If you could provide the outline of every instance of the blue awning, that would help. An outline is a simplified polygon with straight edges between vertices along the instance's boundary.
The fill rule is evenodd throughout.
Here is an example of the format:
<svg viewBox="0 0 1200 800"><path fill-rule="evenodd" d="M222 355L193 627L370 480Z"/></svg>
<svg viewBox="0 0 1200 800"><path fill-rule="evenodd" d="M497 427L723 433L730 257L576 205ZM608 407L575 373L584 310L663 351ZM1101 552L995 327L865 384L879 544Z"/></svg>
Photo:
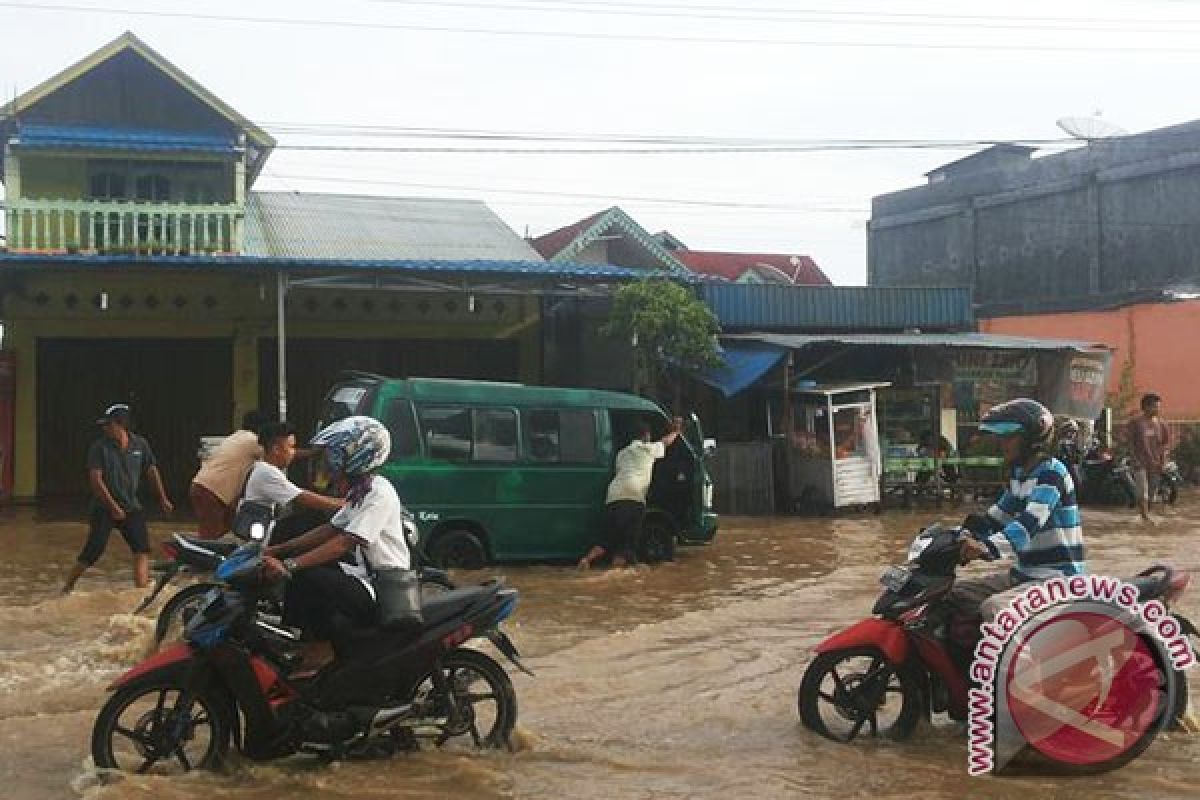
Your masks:
<svg viewBox="0 0 1200 800"><path fill-rule="evenodd" d="M720 350L724 361L724 366L700 372L696 377L717 389L727 398L737 394L754 384L781 361L787 350L773 345L751 342L723 342Z"/></svg>
<svg viewBox="0 0 1200 800"><path fill-rule="evenodd" d="M27 123L21 125L10 141L13 145L27 149L61 150L70 149L169 152L184 152L229 154L236 151L236 142L228 135L195 133L138 128L122 128L95 126L74 126Z"/></svg>

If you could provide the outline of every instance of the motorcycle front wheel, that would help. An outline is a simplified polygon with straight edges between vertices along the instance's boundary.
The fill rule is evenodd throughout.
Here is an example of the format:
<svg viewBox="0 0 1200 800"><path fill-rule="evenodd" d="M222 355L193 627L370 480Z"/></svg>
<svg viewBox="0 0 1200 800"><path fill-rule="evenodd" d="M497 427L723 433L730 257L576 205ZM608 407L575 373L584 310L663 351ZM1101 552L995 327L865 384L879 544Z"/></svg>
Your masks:
<svg viewBox="0 0 1200 800"><path fill-rule="evenodd" d="M190 615L201 608L209 591L215 588L219 588L220 584L208 582L195 584L182 588L165 603L156 620L155 631L155 647L161 646L164 641L173 641L179 638L182 634Z"/></svg>
<svg viewBox="0 0 1200 800"><path fill-rule="evenodd" d="M799 691L798 704L801 721L809 729L834 741L849 742L861 736L902 740L910 737L923 714L924 694L919 677L913 670L890 664L880 651L873 647L856 647L819 654L806 669Z"/></svg>
<svg viewBox="0 0 1200 800"><path fill-rule="evenodd" d="M175 774L196 769L214 769L222 763L230 743L231 729L225 706L213 694L205 692L193 697L190 702L183 701L183 687L178 679L159 677L135 682L117 690L102 708L93 728L91 747L96 768L143 774Z"/></svg>
<svg viewBox="0 0 1200 800"><path fill-rule="evenodd" d="M432 734L421 738L431 738L438 747L462 743L478 749L510 747L511 737L517 718L517 698L510 679L503 667L487 655L477 650L460 648L448 652L441 660L439 668L441 675L440 682L448 691L440 690L430 674L420 683L415 694L416 705L423 706L424 715L445 719Z"/></svg>

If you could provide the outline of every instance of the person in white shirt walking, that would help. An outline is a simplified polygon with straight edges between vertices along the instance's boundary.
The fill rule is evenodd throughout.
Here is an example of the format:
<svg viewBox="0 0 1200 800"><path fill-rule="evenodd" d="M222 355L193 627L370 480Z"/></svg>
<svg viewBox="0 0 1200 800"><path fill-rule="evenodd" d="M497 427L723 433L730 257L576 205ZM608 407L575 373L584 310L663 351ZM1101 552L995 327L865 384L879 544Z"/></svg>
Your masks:
<svg viewBox="0 0 1200 800"><path fill-rule="evenodd" d="M655 461L664 457L667 450L681 433L683 422L680 417L674 417L670 431L657 441L653 440L650 427L645 422L639 425L637 437L618 453L615 462L614 476L608 487L606 498L604 538L601 543L594 546L578 563L579 569L588 570L595 561L607 555L611 557L613 567L622 567L633 560L633 549L640 534Z"/></svg>

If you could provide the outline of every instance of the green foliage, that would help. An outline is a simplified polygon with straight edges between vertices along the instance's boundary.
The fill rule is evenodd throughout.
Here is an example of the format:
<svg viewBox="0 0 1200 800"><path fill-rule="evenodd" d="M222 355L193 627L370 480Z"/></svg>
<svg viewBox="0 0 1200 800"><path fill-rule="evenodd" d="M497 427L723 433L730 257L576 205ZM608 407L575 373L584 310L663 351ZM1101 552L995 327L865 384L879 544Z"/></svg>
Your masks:
<svg viewBox="0 0 1200 800"><path fill-rule="evenodd" d="M1200 466L1200 432L1193 428L1185 428L1179 438L1179 440L1171 450L1171 456L1176 462L1185 478L1190 480Z"/></svg>
<svg viewBox="0 0 1200 800"><path fill-rule="evenodd" d="M715 339L720 330L717 319L708 307L684 286L667 280L650 279L622 286L615 294L613 307L608 321L601 329L602 335L633 344L635 392L645 387L654 388L674 371L692 372L722 365Z"/></svg>
<svg viewBox="0 0 1200 800"><path fill-rule="evenodd" d="M1119 419L1127 417L1135 412L1138 393L1135 381L1135 368L1132 357L1127 357L1122 365L1118 383L1116 390L1106 394L1106 404Z"/></svg>

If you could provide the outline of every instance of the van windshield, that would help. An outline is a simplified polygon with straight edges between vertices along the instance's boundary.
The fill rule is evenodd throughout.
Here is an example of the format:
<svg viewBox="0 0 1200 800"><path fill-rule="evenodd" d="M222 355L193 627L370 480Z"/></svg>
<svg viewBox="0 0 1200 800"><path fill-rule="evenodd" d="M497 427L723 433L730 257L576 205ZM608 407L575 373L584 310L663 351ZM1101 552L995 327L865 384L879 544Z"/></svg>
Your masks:
<svg viewBox="0 0 1200 800"><path fill-rule="evenodd" d="M321 412L319 425L324 426L345 418L359 413L363 406L363 401L369 389L367 386L351 384L335 387L326 397Z"/></svg>

